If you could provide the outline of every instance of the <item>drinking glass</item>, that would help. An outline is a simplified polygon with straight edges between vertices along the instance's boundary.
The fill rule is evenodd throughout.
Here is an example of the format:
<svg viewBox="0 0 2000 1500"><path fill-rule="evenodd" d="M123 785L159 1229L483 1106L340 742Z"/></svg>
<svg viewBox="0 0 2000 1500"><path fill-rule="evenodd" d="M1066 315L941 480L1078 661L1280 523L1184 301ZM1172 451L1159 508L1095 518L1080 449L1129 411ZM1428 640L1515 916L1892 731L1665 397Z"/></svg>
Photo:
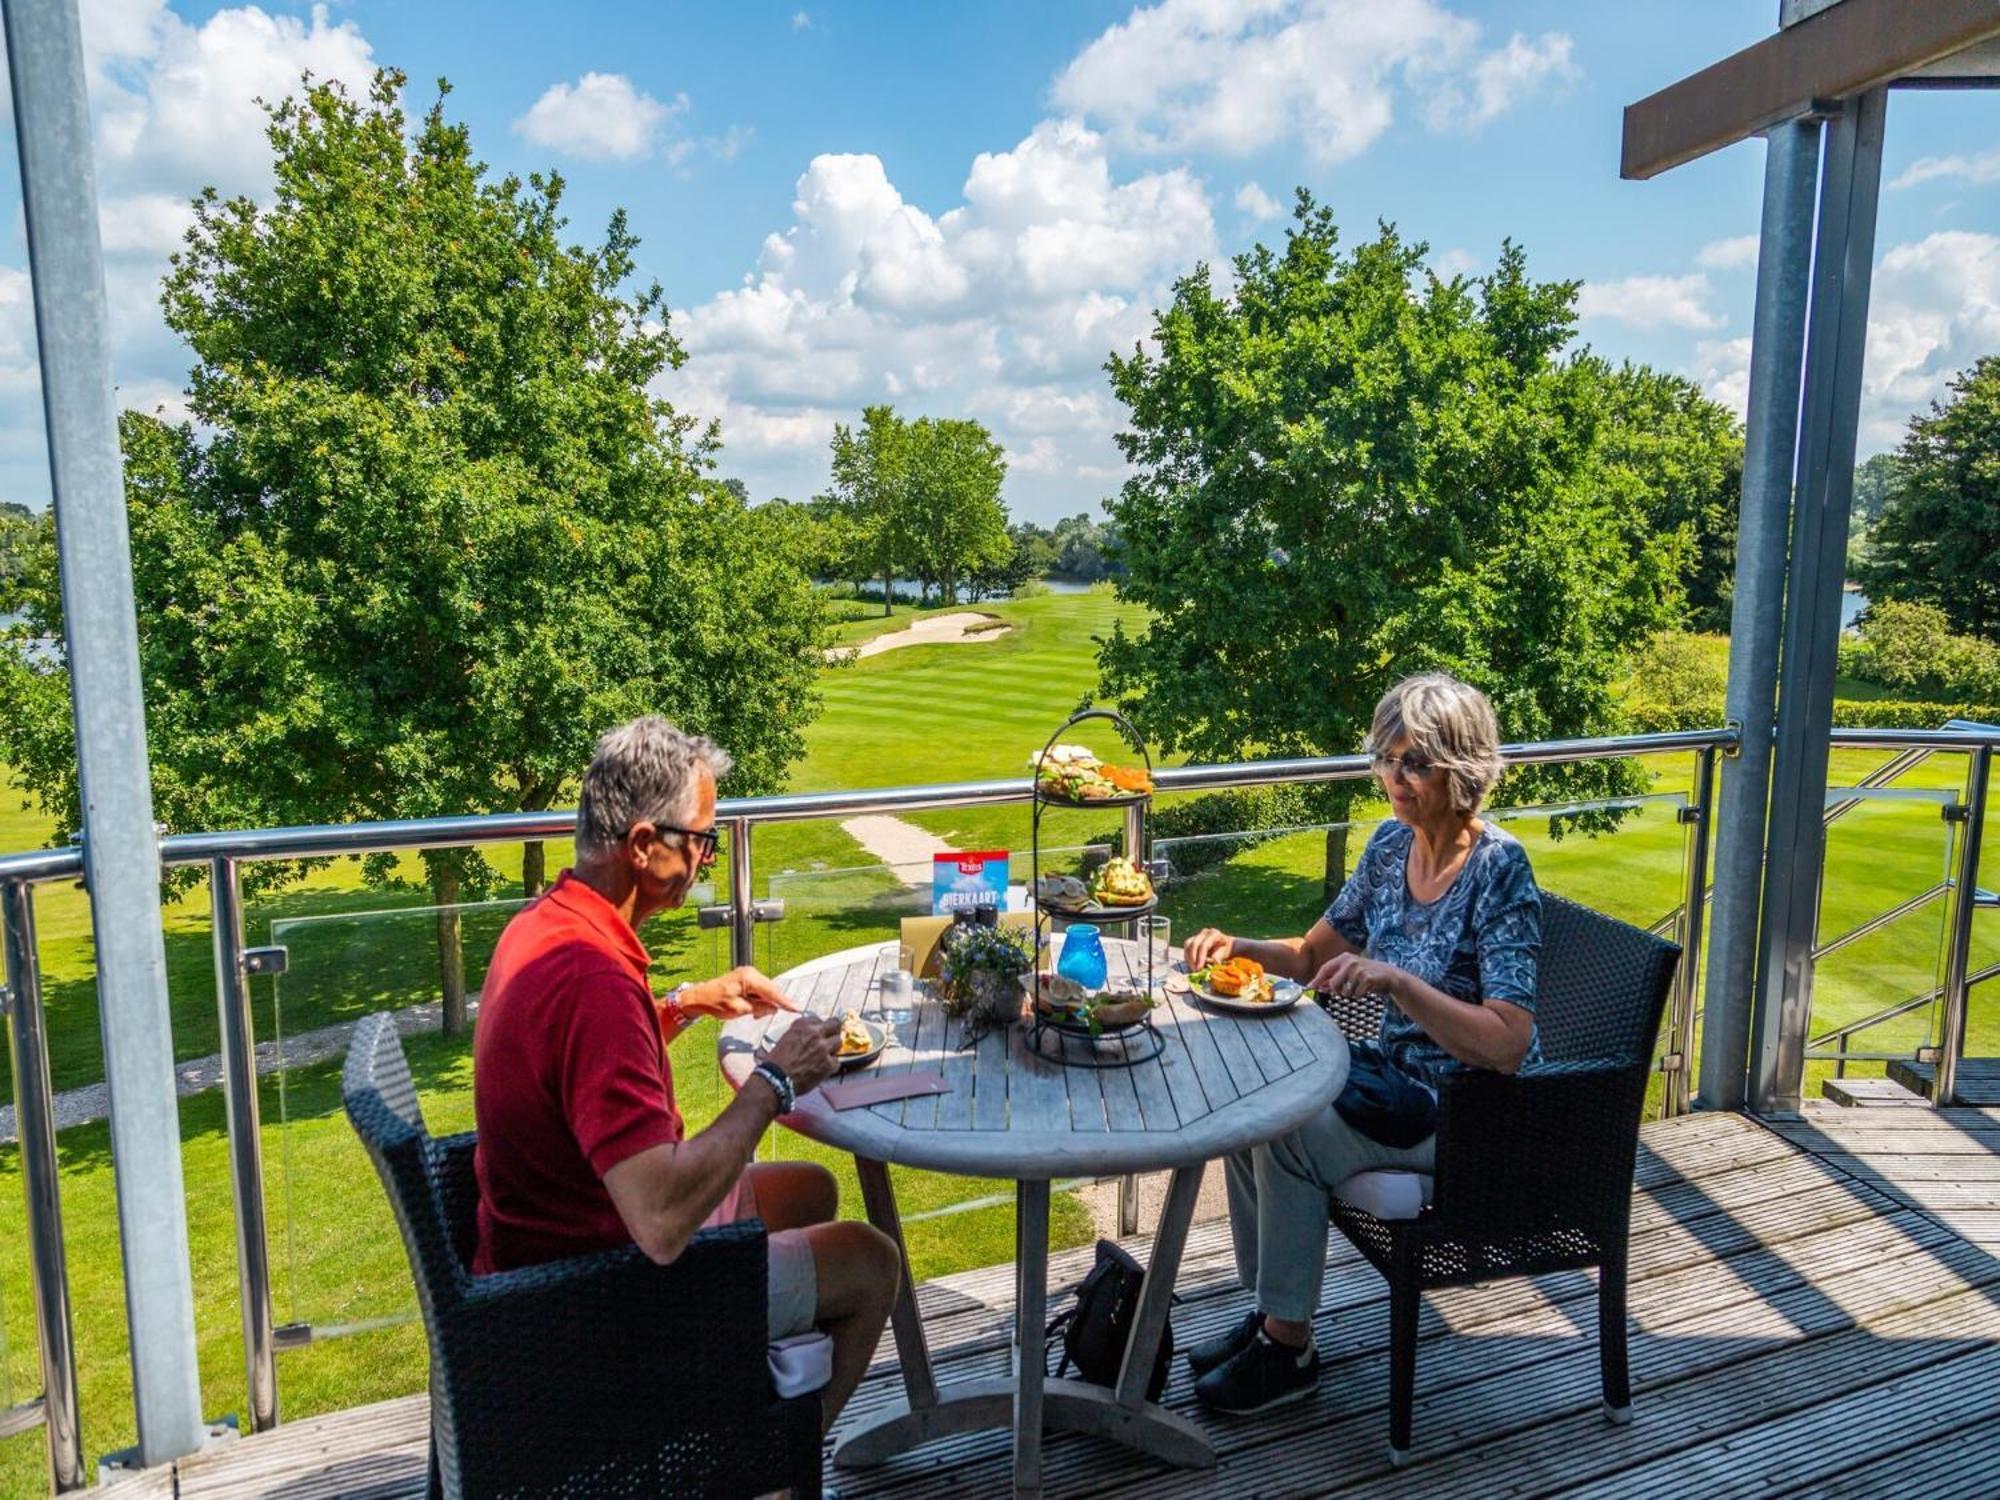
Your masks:
<svg viewBox="0 0 2000 1500"><path fill-rule="evenodd" d="M1173 956L1171 937L1171 919L1163 915L1152 915L1140 919L1138 925L1148 968L1146 977L1149 985L1158 985L1172 972Z"/></svg>

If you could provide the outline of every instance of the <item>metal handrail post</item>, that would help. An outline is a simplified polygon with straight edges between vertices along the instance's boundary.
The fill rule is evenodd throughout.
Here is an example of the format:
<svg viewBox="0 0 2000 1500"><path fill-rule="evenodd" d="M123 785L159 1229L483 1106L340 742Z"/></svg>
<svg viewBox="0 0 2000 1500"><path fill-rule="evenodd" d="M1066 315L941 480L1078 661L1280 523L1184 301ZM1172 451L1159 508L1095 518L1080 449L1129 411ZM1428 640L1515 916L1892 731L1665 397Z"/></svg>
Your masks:
<svg viewBox="0 0 2000 1500"><path fill-rule="evenodd" d="M1683 910L1682 953L1674 1002L1673 1045L1680 1054L1680 1064L1669 1080L1665 1098L1667 1116L1686 1114L1691 1107L1692 1077L1696 1062L1693 1036L1702 959L1710 839L1715 788L1716 750L1711 746L1696 752L1693 804L1684 812L1690 831Z"/></svg>
<svg viewBox="0 0 2000 1500"><path fill-rule="evenodd" d="M236 1232L239 1293L251 1431L268 1431L278 1424L279 1412L254 1028L247 975L239 867L233 858L216 858L210 866L214 966Z"/></svg>
<svg viewBox="0 0 2000 1500"><path fill-rule="evenodd" d="M728 819L731 903L731 952L733 966L751 965L754 961L754 946L757 917L753 893L752 866L752 818L739 815Z"/></svg>
<svg viewBox="0 0 2000 1500"><path fill-rule="evenodd" d="M1942 1032L1934 1077L1933 1102L1940 1107L1956 1103L1956 1070L1964 1047L1967 1018L1967 1000L1972 918L1977 906L1977 881L1993 751L1984 745L1971 753L1966 814L1960 841L1956 892L1945 975Z"/></svg>
<svg viewBox="0 0 2000 1500"><path fill-rule="evenodd" d="M11 881L0 886L0 921L3 925L17 1125L25 1198L43 1381L43 1405L53 1485L57 1491L81 1489L86 1483L80 1422L73 1325L62 1224L53 1094L42 1006L31 886Z"/></svg>

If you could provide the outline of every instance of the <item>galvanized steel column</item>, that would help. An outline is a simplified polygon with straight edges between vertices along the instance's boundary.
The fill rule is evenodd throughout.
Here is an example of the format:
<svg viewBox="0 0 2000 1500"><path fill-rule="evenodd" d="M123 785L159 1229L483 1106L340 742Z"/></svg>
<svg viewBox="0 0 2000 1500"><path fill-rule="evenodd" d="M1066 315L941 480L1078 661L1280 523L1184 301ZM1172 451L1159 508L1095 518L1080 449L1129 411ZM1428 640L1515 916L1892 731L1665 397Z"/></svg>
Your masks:
<svg viewBox="0 0 2000 1500"><path fill-rule="evenodd" d="M1796 122L1775 127L1768 135L1726 702L1727 717L1740 729L1740 746L1720 767L1720 814L1715 831L1712 912L1702 1006L1699 1094L1703 1107L1740 1109L1745 1097L1780 641L1783 627L1787 542L1797 437L1805 320L1809 297L1814 209L1821 129L1817 123Z"/></svg>
<svg viewBox="0 0 2000 1500"><path fill-rule="evenodd" d="M1810 313L1787 602L1750 1057L1750 1105L1761 1111L1792 1111L1799 1103L1812 996L1813 958L1825 842L1824 799L1879 190L1887 90L1877 89L1845 103L1827 130Z"/></svg>
<svg viewBox="0 0 2000 1500"><path fill-rule="evenodd" d="M84 820L86 881L90 892L141 1462L151 1465L192 1452L203 1442L189 1256L159 895L160 856L153 816L85 75L75 0L7 0L4 11L47 424Z"/></svg>

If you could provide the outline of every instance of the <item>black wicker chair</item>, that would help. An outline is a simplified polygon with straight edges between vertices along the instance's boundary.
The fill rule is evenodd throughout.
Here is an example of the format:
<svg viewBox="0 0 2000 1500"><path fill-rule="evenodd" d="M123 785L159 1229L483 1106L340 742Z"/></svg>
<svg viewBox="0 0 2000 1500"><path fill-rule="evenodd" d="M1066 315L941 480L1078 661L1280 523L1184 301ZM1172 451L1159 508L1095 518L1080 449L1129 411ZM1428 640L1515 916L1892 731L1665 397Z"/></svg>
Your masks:
<svg viewBox="0 0 2000 1500"><path fill-rule="evenodd" d="M469 1269L475 1238L474 1135L429 1136L391 1016L365 1017L353 1035L342 1081L346 1111L382 1178L408 1252L429 1343L432 1435L430 1493L449 1497L750 1496L790 1486L802 1497L820 1494L821 1404L816 1394L783 1401L773 1393L766 1355L767 1249L763 1226L753 1221L702 1232L670 1268L654 1265L635 1246L474 1279Z"/></svg>
<svg viewBox="0 0 2000 1500"><path fill-rule="evenodd" d="M1475 1070L1449 1076L1441 1091L1433 1198L1414 1218L1384 1221L1337 1195L1330 1200L1331 1221L1389 1281L1391 1296L1391 1463L1401 1465L1410 1449L1420 1302L1424 1289L1593 1266L1599 1267L1599 1352L1605 1413L1615 1423L1630 1420L1626 1311L1628 1229L1640 1118L1662 1011L1680 951L1675 945L1567 900L1545 893L1536 1014L1543 1060L1510 1076ZM1350 1036L1373 1037L1379 1016L1348 1005L1334 1015Z"/></svg>

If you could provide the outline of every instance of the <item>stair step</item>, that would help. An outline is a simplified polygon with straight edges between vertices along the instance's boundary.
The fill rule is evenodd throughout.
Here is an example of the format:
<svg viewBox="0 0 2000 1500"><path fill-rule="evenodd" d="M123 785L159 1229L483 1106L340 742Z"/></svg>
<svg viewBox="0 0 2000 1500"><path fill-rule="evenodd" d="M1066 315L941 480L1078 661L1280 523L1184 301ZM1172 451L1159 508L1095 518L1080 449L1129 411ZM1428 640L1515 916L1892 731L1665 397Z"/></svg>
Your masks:
<svg viewBox="0 0 2000 1500"><path fill-rule="evenodd" d="M1826 1098L1840 1105L1851 1107L1893 1107L1928 1106L1927 1097L1890 1078L1866 1077L1830 1078L1823 1081L1822 1092Z"/></svg>
<svg viewBox="0 0 2000 1500"><path fill-rule="evenodd" d="M1969 1106L2000 1105L2000 1058L1984 1057L1965 1057L1959 1061L1956 1080L1957 1103ZM1935 1069L1933 1064L1898 1060L1889 1063L1887 1069L1889 1079L1928 1098L1931 1092Z"/></svg>

